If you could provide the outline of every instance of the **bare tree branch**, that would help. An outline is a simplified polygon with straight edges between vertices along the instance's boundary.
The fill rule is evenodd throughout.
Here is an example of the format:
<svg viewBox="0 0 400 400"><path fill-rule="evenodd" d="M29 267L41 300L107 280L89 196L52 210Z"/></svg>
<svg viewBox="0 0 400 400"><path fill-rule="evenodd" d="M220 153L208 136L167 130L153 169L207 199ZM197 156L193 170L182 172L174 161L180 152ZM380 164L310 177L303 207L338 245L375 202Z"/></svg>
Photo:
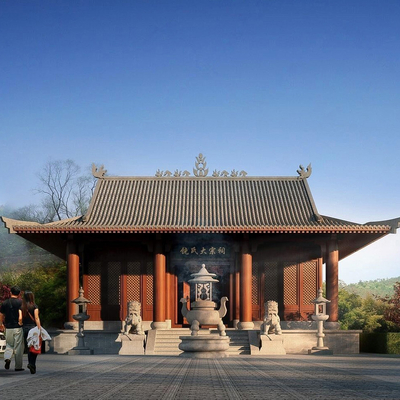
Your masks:
<svg viewBox="0 0 400 400"><path fill-rule="evenodd" d="M55 161L49 161L38 175L40 185L35 191L42 195L42 206L43 218L46 218L47 222L76 216L83 215L87 212L88 206L94 190L95 181L91 175L80 175L81 169L73 160L59 160Z"/></svg>

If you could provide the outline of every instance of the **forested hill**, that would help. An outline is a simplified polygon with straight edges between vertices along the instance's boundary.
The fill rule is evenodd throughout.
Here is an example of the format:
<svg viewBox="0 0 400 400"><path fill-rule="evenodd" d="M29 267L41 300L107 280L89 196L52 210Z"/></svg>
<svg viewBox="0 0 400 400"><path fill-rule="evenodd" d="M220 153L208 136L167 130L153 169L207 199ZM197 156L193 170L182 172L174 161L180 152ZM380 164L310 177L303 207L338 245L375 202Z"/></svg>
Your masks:
<svg viewBox="0 0 400 400"><path fill-rule="evenodd" d="M3 223L0 220L0 272L11 267L18 268L27 264L33 265L37 263L46 264L53 262L59 262L60 259L37 246L31 243L15 234L9 234Z"/></svg>
<svg viewBox="0 0 400 400"><path fill-rule="evenodd" d="M341 287L345 289L349 292L357 294L364 298L368 295L372 295L380 297L384 297L387 296L391 297L394 293L394 286L396 282L400 282L400 276L392 278L386 279L381 279L366 281L361 281L357 283L351 284L346 284L343 282L341 282Z"/></svg>

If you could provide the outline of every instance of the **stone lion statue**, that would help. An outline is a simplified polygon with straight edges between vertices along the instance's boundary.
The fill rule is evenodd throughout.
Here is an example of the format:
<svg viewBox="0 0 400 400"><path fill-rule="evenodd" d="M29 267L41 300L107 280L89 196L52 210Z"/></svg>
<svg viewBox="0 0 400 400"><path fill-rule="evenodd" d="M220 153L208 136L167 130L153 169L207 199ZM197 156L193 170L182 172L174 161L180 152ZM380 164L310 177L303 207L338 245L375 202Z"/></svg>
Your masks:
<svg viewBox="0 0 400 400"><path fill-rule="evenodd" d="M262 326L261 324L261 330L260 335L267 335L274 332L277 336L282 334L280 323L280 319L278 313L278 302L270 300L264 304L265 308L265 313Z"/></svg>
<svg viewBox="0 0 400 400"><path fill-rule="evenodd" d="M127 303L128 313L125 322L125 329L124 333L126 334L139 334L137 335L143 334L142 325L142 320L140 315L141 313L141 303L136 301L131 301Z"/></svg>

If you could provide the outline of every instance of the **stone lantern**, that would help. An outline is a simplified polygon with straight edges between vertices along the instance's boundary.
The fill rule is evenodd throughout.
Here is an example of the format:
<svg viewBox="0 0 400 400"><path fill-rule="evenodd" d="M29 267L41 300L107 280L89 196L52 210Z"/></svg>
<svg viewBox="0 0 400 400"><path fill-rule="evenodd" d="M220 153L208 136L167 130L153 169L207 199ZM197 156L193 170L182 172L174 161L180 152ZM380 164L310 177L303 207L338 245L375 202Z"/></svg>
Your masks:
<svg viewBox="0 0 400 400"><path fill-rule="evenodd" d="M193 278L187 282L195 284L195 301L212 301L212 291L213 283L218 283L219 281L213 277L216 277L216 274L208 272L204 264L202 264L200 271L191 275Z"/></svg>
<svg viewBox="0 0 400 400"><path fill-rule="evenodd" d="M331 302L322 296L322 287L318 291L318 297L311 301L315 306L314 310L314 314L311 316L314 321L317 321L317 346L313 347L312 349L307 352L310 354L322 354L324 355L333 354L332 350L325 346L324 347L323 339L325 335L323 332L323 323L330 317L326 313L326 304Z"/></svg>
<svg viewBox="0 0 400 400"><path fill-rule="evenodd" d="M84 292L82 287L80 287L79 292L79 297L70 302L74 303L78 305L78 313L72 316L79 323L78 328L77 341L77 345L67 353L73 355L93 354L92 350L85 346L84 336L84 321L88 320L91 316L87 314L87 304L91 303L91 301L83 297Z"/></svg>

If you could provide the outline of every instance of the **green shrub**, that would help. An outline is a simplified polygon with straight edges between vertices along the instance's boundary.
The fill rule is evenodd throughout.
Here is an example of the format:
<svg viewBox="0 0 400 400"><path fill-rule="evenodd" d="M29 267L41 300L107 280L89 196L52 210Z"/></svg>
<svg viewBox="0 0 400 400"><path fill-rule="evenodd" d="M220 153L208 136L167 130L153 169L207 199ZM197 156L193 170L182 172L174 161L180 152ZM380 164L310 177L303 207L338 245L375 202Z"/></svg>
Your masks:
<svg viewBox="0 0 400 400"><path fill-rule="evenodd" d="M30 290L34 293L36 302L39 308L41 322L44 327L53 327L62 328L66 318L66 265L63 261L59 263L52 263L48 265L21 265L16 269L8 269L0 273L0 282L10 287L16 285L20 287L22 291Z"/></svg>
<svg viewBox="0 0 400 400"><path fill-rule="evenodd" d="M389 354L400 354L400 333L388 332L390 333L362 333L360 336L360 352L370 353Z"/></svg>
<svg viewBox="0 0 400 400"><path fill-rule="evenodd" d="M400 333L396 333L390 332L391 333L387 333L387 354L400 354Z"/></svg>
<svg viewBox="0 0 400 400"><path fill-rule="evenodd" d="M339 290L338 306L339 312L339 321L343 330L363 330L364 333L392 332L396 332L400 331L400 326L386 317L388 309L393 306L389 304L387 300L369 295L363 298L359 295L354 293L348 292L344 287Z"/></svg>

